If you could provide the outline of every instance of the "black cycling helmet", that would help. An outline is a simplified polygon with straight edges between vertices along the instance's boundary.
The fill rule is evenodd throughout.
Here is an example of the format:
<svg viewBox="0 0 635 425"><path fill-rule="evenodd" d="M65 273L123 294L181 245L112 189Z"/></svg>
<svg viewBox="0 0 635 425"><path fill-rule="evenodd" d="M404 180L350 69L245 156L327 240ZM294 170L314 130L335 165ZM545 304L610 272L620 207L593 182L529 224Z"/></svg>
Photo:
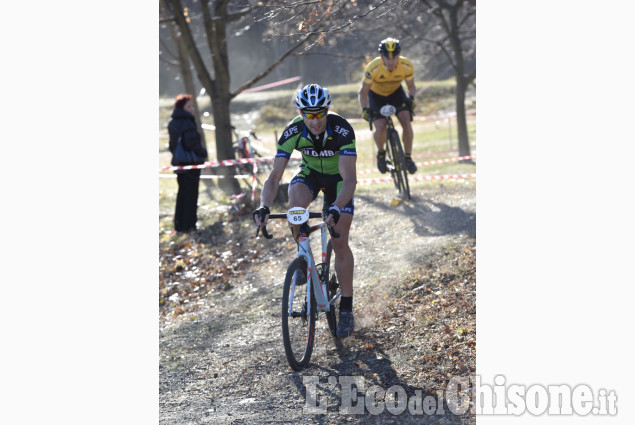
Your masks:
<svg viewBox="0 0 635 425"><path fill-rule="evenodd" d="M382 56L385 56L389 58L393 58L396 54L400 53L401 48L399 40L390 37L381 41L378 47L378 50Z"/></svg>
<svg viewBox="0 0 635 425"><path fill-rule="evenodd" d="M327 108L329 108L331 104L331 98L328 89L324 88L317 84L311 84L304 87L296 92L296 106L301 110L317 110Z"/></svg>

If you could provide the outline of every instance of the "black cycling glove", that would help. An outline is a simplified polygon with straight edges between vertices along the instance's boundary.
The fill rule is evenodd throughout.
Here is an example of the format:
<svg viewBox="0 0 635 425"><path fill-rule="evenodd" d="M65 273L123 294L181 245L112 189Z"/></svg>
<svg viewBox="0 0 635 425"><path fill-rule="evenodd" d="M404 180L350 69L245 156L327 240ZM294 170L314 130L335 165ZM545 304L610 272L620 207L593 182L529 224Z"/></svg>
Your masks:
<svg viewBox="0 0 635 425"><path fill-rule="evenodd" d="M337 224L340 217L341 210L340 209L337 205L334 204L330 206L329 205L328 209L324 209L323 212L324 218L328 217L328 215L332 215L334 223Z"/></svg>
<svg viewBox="0 0 635 425"><path fill-rule="evenodd" d="M262 225L266 216L270 215L270 211L269 207L262 205L258 208L258 209L254 210L252 215L254 220L254 222L256 222L255 218L257 215L260 221Z"/></svg>
<svg viewBox="0 0 635 425"><path fill-rule="evenodd" d="M371 116L371 112L369 108L363 108L362 113L362 118L365 120L370 122Z"/></svg>

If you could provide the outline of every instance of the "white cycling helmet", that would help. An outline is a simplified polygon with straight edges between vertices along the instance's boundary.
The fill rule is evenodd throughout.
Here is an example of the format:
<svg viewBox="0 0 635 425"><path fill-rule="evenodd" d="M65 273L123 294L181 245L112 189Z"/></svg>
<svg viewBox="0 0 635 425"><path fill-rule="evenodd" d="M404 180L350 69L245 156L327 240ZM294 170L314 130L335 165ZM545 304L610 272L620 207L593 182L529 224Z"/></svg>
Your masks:
<svg viewBox="0 0 635 425"><path fill-rule="evenodd" d="M331 98L328 89L324 88L317 84L311 84L304 87L296 92L296 106L301 110L314 110L326 108L329 108L331 104Z"/></svg>

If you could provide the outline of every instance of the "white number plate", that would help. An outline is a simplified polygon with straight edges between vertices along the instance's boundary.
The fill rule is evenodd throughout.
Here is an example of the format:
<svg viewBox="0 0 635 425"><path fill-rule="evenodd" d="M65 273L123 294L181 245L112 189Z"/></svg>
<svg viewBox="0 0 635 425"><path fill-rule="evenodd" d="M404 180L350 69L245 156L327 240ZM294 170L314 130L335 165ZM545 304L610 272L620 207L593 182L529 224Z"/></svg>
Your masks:
<svg viewBox="0 0 635 425"><path fill-rule="evenodd" d="M389 116L395 113L396 112L396 108L393 106L388 104L381 107L380 112L383 116Z"/></svg>
<svg viewBox="0 0 635 425"><path fill-rule="evenodd" d="M309 218L309 212L307 209L300 207L295 207L288 210L287 215L288 221L292 224L299 225L305 223Z"/></svg>

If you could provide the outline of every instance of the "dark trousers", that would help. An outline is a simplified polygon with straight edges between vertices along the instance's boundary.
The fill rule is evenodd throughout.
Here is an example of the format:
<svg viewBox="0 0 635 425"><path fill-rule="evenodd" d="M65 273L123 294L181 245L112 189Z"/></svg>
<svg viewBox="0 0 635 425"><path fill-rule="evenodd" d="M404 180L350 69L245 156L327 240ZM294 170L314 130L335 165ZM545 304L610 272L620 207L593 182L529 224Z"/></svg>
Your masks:
<svg viewBox="0 0 635 425"><path fill-rule="evenodd" d="M197 204L199 188L199 184L201 169L195 169L193 170L182 171L177 175L178 189L174 218L174 226L176 231L185 232L191 231L196 229L197 213Z"/></svg>

